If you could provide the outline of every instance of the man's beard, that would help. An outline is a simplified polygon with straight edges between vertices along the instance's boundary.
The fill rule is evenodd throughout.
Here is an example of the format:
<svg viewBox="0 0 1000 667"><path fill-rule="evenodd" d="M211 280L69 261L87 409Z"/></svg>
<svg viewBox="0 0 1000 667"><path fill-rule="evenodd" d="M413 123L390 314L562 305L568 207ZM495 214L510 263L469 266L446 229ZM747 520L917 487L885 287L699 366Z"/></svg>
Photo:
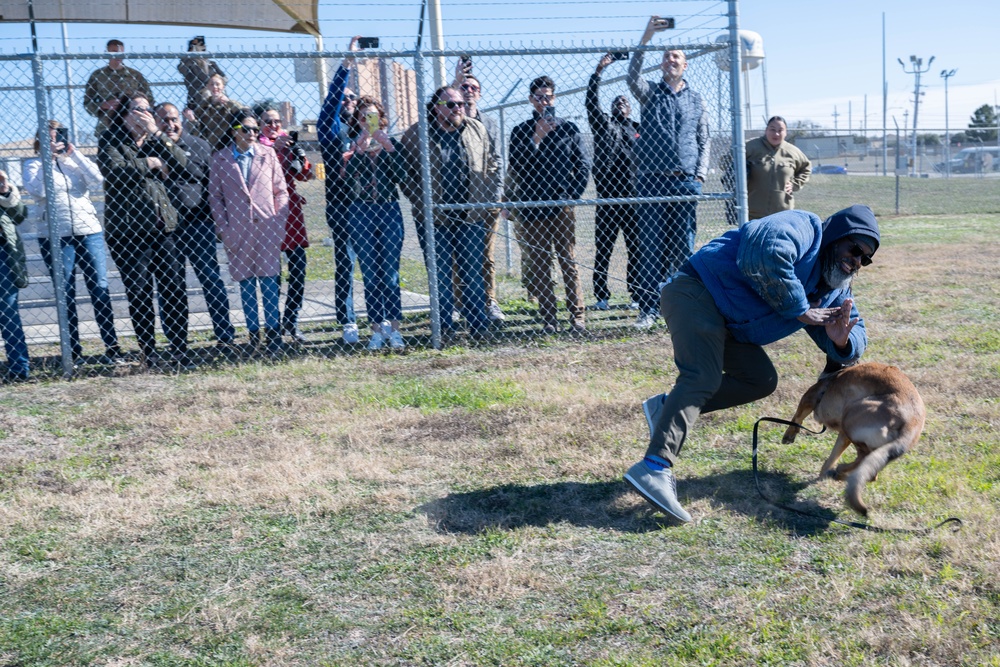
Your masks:
<svg viewBox="0 0 1000 667"><path fill-rule="evenodd" d="M857 272L856 270L846 274L841 268L835 253L835 246L831 246L827 252L823 262L822 276L827 285L833 290L843 290L849 288L852 281Z"/></svg>

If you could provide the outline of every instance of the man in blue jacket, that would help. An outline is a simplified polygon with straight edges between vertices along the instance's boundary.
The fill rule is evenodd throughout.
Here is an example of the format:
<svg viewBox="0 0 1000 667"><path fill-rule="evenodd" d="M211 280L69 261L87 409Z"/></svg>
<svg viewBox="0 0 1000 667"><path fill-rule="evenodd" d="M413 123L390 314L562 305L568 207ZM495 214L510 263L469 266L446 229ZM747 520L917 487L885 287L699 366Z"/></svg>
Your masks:
<svg viewBox="0 0 1000 667"><path fill-rule="evenodd" d="M356 105L357 97L347 86L353 59L349 57L344 59L330 83L327 95L321 108L317 123L317 135L325 170L325 208L327 223L331 230L335 265L334 296L337 322L343 326L343 341L348 344L358 343L360 336L353 303L353 269L357 256L350 240L348 212L350 201L349 189L341 174L345 154L351 141L349 121ZM353 37L348 49L353 52L358 50L358 37Z"/></svg>
<svg viewBox="0 0 1000 667"><path fill-rule="evenodd" d="M642 404L650 430L650 441L645 458L631 467L624 477L645 499L679 523L692 519L678 502L673 470L690 429L701 413L739 406L770 395L777 388L777 373L763 347L804 328L835 367L857 363L868 343L864 323L854 305L850 284L860 268L870 264L880 242L878 225L871 208L855 204L822 222L815 214L798 210L785 211L745 224L702 246L661 291L660 308L669 328L679 374L671 393L652 397Z"/></svg>

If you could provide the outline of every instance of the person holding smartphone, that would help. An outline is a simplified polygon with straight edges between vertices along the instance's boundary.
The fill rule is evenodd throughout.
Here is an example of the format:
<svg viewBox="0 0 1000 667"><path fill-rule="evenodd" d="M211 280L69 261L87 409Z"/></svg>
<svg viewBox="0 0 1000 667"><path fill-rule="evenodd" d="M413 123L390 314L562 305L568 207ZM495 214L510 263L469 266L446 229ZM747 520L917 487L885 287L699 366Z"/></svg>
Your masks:
<svg viewBox="0 0 1000 667"><path fill-rule="evenodd" d="M353 281L354 265L357 258L350 236L348 215L351 197L350 190L344 177L345 161L349 154L349 147L356 133L353 120L358 96L347 86L350 70L354 63L354 57L348 57L342 62L330 83L328 91L317 120L317 137L325 170L325 211L327 224L331 231L335 269L334 284L334 299L337 321L342 327L343 342L350 345L358 343L360 339L353 299ZM354 36L349 45L349 51L357 52L359 36Z"/></svg>
<svg viewBox="0 0 1000 667"><path fill-rule="evenodd" d="M295 190L297 182L312 180L315 176L312 163L308 159L302 146L298 144L298 132L289 133L283 129L280 114L271 102L256 105L254 109L261 128L260 143L274 148L282 167L286 182L289 200L285 235L280 248L287 258L288 285L281 326L282 334L289 336L293 343L307 342L298 325L299 315L304 299L307 263L306 249L309 245L303 210L307 200Z"/></svg>
<svg viewBox="0 0 1000 667"><path fill-rule="evenodd" d="M101 188L104 178L97 164L79 151L68 139L65 127L59 121L49 120L47 133L53 159L53 183L55 188L51 209L55 219L48 220L47 195L41 158L33 158L24 164L24 188L36 201L38 242L41 255L50 274L56 264L63 271L71 352L76 363L83 359L76 298L76 266L81 268L105 351L98 363L110 364L120 360L122 353L116 333L107 273L107 255L103 228L92 200L92 192ZM57 253L52 250L49 233L50 222L56 227L61 247ZM36 154L41 150L40 136L33 141Z"/></svg>
<svg viewBox="0 0 1000 667"><path fill-rule="evenodd" d="M368 344L368 350L380 350L387 344L393 349L403 349L405 345L400 329L402 314L401 291L399 272L403 238L403 220L399 200L398 186L404 181L406 174L401 145L387 134L388 120L380 103L372 97L363 96L358 101L354 117L360 133L353 142L345 166L345 179L350 192L349 223L351 242L358 256L364 283L365 302L372 334Z"/></svg>
<svg viewBox="0 0 1000 667"><path fill-rule="evenodd" d="M594 144L594 167L593 174L598 198L635 198L635 146L639 136L639 123L630 118L631 104L626 96L620 94L612 101L610 114L604 112L600 107L599 90L602 73L614 61L627 59L628 53L607 54L602 57L590 79L586 95L586 107ZM594 310L608 310L611 294L608 282L608 271L617 236L621 232L627 252L626 285L632 302L638 307L635 280L635 266L639 251L636 224L636 213L634 204L598 204L595 213L595 254L593 280L594 292L597 300Z"/></svg>
<svg viewBox="0 0 1000 667"><path fill-rule="evenodd" d="M706 106L701 94L691 88L684 79L688 64L683 50L669 49L664 51L660 66L662 77L657 81L646 81L642 77L645 50L634 51L627 75L628 86L642 108L639 140L636 144L637 177L636 188L638 197L699 197L707 174L709 157L709 124ZM674 275L693 252L696 233L696 200L678 202L642 204L638 207L638 246L637 285L639 312L635 328L650 329L660 315L660 285ZM672 20L651 16L640 41L640 47L647 45L657 33L672 27Z"/></svg>
<svg viewBox="0 0 1000 667"><path fill-rule="evenodd" d="M578 200L583 195L591 170L591 164L582 135L574 123L556 116L555 82L547 75L533 79L529 87L529 101L533 109L532 118L516 126L511 133L505 188L505 201ZM558 329L557 305L552 274L553 252L557 258L563 274L571 332L580 333L586 330L583 296L575 255L575 208L569 205L517 209L519 233L527 291L538 298L543 334L555 334Z"/></svg>
<svg viewBox="0 0 1000 667"><path fill-rule="evenodd" d="M481 122L484 126L497 159L498 174L502 182L504 175L504 167L501 149L499 124L493 116L481 113L477 105L482 97L482 83L473 73L472 56L462 56L456 64L455 77L451 88L461 91L465 104L465 117ZM503 322L506 318L497 300L497 291L495 253L496 238L499 231L500 218L499 214L494 214L483 219L486 230L486 243L483 270L486 292L488 318L494 322Z"/></svg>

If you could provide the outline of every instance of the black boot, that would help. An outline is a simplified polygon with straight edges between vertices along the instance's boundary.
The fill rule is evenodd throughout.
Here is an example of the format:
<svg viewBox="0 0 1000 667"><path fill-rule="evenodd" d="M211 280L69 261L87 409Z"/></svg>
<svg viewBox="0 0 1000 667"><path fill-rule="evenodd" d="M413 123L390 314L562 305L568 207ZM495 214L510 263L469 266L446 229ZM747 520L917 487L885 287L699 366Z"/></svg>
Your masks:
<svg viewBox="0 0 1000 667"><path fill-rule="evenodd" d="M266 339L266 351L269 356L274 357L280 357L284 352L284 345L281 334L280 329L265 329Z"/></svg>

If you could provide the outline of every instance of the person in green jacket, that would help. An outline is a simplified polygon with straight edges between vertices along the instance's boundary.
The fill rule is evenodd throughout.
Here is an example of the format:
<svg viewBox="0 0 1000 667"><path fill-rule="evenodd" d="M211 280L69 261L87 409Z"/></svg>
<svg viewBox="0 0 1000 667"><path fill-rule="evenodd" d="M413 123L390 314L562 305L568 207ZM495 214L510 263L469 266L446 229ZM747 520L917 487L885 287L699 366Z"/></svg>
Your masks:
<svg viewBox="0 0 1000 667"><path fill-rule="evenodd" d="M756 220L781 211L794 209L794 192L798 191L808 182L811 172L811 162L801 150L786 141L787 125L783 117L775 116L768 121L764 135L746 142L747 182L749 220Z"/></svg>
<svg viewBox="0 0 1000 667"><path fill-rule="evenodd" d="M0 333L3 339L7 360L7 368L4 378L5 382L23 381L29 378L29 361L28 350L19 311L18 290L28 286L28 280L23 242L16 227L26 218L26 209L20 198L19 190L10 182L6 173L0 169Z"/></svg>

